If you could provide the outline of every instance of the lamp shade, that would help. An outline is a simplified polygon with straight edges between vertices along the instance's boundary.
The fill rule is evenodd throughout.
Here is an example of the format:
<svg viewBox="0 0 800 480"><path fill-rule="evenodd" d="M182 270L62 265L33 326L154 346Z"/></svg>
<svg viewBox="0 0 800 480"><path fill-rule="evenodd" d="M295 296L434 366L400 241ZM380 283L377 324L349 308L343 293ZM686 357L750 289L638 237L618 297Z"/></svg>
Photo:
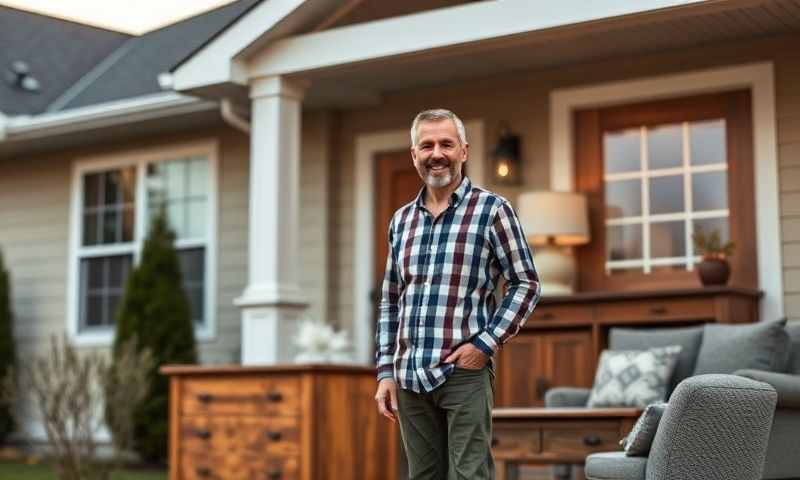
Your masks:
<svg viewBox="0 0 800 480"><path fill-rule="evenodd" d="M575 192L533 191L520 194L518 198L517 207L518 214L523 228L531 245L544 245L549 243L566 246L577 245L588 243L590 239L588 220L587 200L583 194Z"/></svg>

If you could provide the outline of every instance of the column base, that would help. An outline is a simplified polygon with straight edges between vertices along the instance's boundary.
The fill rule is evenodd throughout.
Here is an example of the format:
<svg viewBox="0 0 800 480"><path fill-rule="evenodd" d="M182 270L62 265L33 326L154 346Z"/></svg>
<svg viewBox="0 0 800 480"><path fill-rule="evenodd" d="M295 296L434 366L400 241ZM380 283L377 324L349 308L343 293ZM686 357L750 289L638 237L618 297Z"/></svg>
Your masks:
<svg viewBox="0 0 800 480"><path fill-rule="evenodd" d="M305 306L289 305L263 305L242 308L241 364L246 365L257 365L291 363L297 351L295 343L300 322L304 314Z"/></svg>

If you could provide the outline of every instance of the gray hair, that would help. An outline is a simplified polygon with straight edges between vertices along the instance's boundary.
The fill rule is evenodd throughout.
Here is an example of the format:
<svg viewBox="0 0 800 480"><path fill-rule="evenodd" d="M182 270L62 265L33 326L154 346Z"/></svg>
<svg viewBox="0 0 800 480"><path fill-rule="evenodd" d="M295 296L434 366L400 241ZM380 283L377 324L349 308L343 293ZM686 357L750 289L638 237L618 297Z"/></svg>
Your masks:
<svg viewBox="0 0 800 480"><path fill-rule="evenodd" d="M434 121L451 120L456 127L462 146L467 144L466 134L464 125L460 118L450 110L442 109L428 109L417 114L412 123L410 133L412 146L415 146L417 142L417 135L419 123L426 121Z"/></svg>

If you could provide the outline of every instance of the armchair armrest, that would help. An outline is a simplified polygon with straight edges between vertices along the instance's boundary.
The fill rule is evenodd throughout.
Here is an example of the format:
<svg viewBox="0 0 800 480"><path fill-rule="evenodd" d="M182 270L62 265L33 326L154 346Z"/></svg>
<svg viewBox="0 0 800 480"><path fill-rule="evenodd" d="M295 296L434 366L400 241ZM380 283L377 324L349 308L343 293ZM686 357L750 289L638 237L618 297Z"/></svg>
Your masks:
<svg viewBox="0 0 800 480"><path fill-rule="evenodd" d="M734 372L734 375L745 377L771 385L776 390L778 397L777 408L800 408L800 375L796 375L751 369L743 369Z"/></svg>
<svg viewBox="0 0 800 480"><path fill-rule="evenodd" d="M545 394L545 407L585 407L589 398L591 390L587 388L569 387L556 387L548 390Z"/></svg>

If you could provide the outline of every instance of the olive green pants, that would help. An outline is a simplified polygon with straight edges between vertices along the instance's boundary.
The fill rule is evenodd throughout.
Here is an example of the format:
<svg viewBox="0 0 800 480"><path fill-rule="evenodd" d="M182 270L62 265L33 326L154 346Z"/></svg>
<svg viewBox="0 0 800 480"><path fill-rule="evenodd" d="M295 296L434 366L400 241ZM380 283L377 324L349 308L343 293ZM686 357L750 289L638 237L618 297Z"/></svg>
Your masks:
<svg viewBox="0 0 800 480"><path fill-rule="evenodd" d="M494 479L494 464L491 452L491 413L494 402L494 373L488 365L478 371L457 367L445 383L430 393L419 393L398 388L398 403L401 434L409 466L409 480L489 480Z"/></svg>

